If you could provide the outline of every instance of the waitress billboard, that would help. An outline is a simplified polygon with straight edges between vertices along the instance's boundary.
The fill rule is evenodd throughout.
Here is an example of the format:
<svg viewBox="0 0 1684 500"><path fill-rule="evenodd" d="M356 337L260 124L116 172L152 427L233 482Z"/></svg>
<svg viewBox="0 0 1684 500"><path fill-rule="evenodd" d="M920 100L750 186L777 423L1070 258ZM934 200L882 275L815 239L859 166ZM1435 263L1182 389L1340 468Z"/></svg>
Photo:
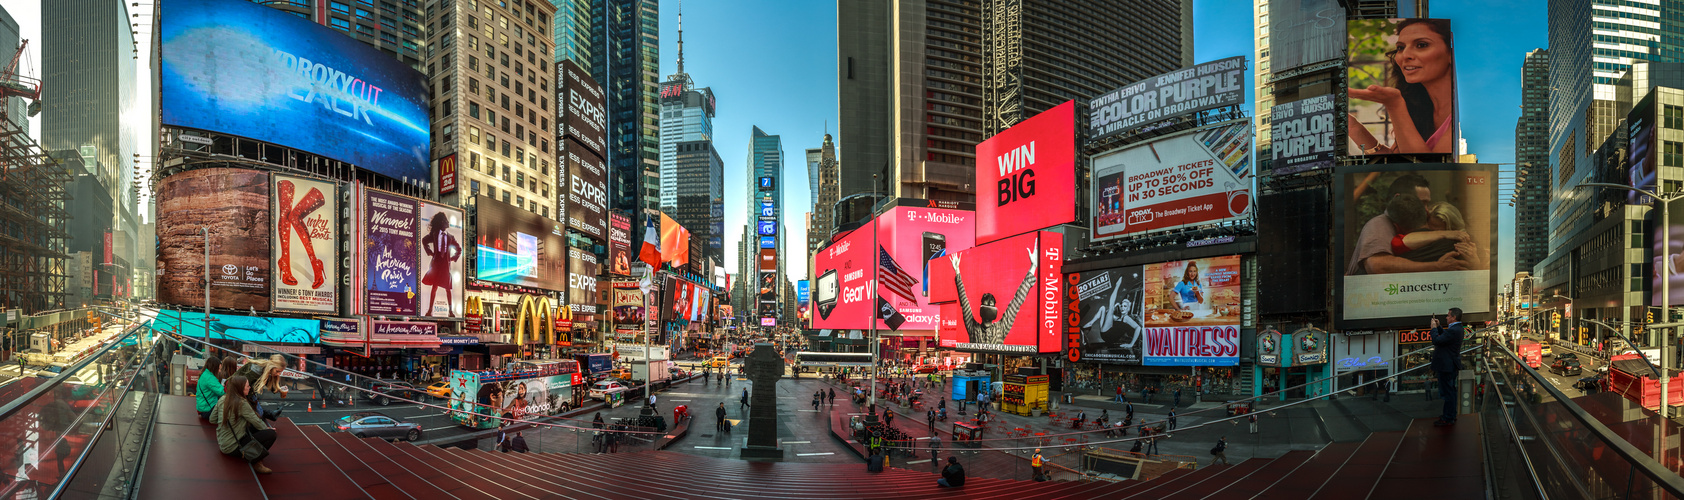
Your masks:
<svg viewBox="0 0 1684 500"><path fill-rule="evenodd" d="M1233 366L1238 364L1241 322L1241 259L1238 255L1224 256L1144 265L1144 298L1145 354L1141 363L1150 366Z"/></svg>

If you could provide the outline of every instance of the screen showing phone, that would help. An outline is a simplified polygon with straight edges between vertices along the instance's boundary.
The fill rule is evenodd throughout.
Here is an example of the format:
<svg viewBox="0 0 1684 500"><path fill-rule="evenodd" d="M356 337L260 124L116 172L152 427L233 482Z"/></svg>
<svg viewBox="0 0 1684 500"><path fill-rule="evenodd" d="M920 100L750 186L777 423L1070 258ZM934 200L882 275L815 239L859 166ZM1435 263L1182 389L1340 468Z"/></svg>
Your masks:
<svg viewBox="0 0 1684 500"><path fill-rule="evenodd" d="M839 285L836 271L832 269L825 272L818 278L815 288L812 292L820 317L827 319L832 310L834 310L839 292Z"/></svg>
<svg viewBox="0 0 1684 500"><path fill-rule="evenodd" d="M922 241L923 259L923 269L922 292L926 298L929 294L929 267L931 261L944 255L946 250L945 241L945 235L932 232L924 232Z"/></svg>

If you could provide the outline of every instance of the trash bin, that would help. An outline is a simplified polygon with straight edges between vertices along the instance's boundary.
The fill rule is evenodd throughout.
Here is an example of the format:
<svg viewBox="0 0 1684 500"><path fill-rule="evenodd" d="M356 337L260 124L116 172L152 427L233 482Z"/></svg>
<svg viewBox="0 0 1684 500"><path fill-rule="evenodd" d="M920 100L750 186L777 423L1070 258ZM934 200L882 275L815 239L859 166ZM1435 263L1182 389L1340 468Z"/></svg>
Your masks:
<svg viewBox="0 0 1684 500"><path fill-rule="evenodd" d="M1074 397L1072 393L1063 393L1063 403L1068 404L1073 404L1073 397Z"/></svg>

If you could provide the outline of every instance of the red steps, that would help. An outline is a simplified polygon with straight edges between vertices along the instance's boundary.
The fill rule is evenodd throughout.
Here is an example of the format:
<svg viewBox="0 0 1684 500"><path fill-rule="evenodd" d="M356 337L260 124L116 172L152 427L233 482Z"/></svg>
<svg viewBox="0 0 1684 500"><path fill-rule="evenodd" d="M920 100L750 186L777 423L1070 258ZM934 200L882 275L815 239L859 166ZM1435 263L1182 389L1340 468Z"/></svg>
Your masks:
<svg viewBox="0 0 1684 500"><path fill-rule="evenodd" d="M1265 489L1253 498L1260 500L1295 500L1307 498L1319 490L1333 475L1336 470L1358 450L1362 443L1331 443L1317 451L1315 455L1288 474Z"/></svg>
<svg viewBox="0 0 1684 500"><path fill-rule="evenodd" d="M1302 466L1318 453L1302 450L1294 450L1280 457L1267 460L1251 459L1244 463L1262 462L1261 466L1236 480L1228 482L1219 488L1212 489L1204 488L1190 488L1168 498L1185 499L1208 498L1219 496L1252 495L1267 489Z"/></svg>

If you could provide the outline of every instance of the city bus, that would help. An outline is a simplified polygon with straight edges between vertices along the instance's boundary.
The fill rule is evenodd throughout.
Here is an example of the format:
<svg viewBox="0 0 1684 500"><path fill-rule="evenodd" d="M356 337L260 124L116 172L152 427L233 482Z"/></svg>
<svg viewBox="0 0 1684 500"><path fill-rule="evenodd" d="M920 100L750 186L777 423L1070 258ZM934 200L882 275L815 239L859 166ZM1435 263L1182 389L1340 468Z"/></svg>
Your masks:
<svg viewBox="0 0 1684 500"><path fill-rule="evenodd" d="M866 353L804 352L796 353L793 369L798 373L805 369L810 369L825 373L840 373L842 368L870 368L872 364L872 353Z"/></svg>
<svg viewBox="0 0 1684 500"><path fill-rule="evenodd" d="M453 370L449 378L451 394L449 403L451 419L458 424L473 429L495 429L501 421L497 418L526 419L560 414L578 406L583 395L583 388L575 392L574 388L585 383L575 360L540 360L515 362L502 370Z"/></svg>

